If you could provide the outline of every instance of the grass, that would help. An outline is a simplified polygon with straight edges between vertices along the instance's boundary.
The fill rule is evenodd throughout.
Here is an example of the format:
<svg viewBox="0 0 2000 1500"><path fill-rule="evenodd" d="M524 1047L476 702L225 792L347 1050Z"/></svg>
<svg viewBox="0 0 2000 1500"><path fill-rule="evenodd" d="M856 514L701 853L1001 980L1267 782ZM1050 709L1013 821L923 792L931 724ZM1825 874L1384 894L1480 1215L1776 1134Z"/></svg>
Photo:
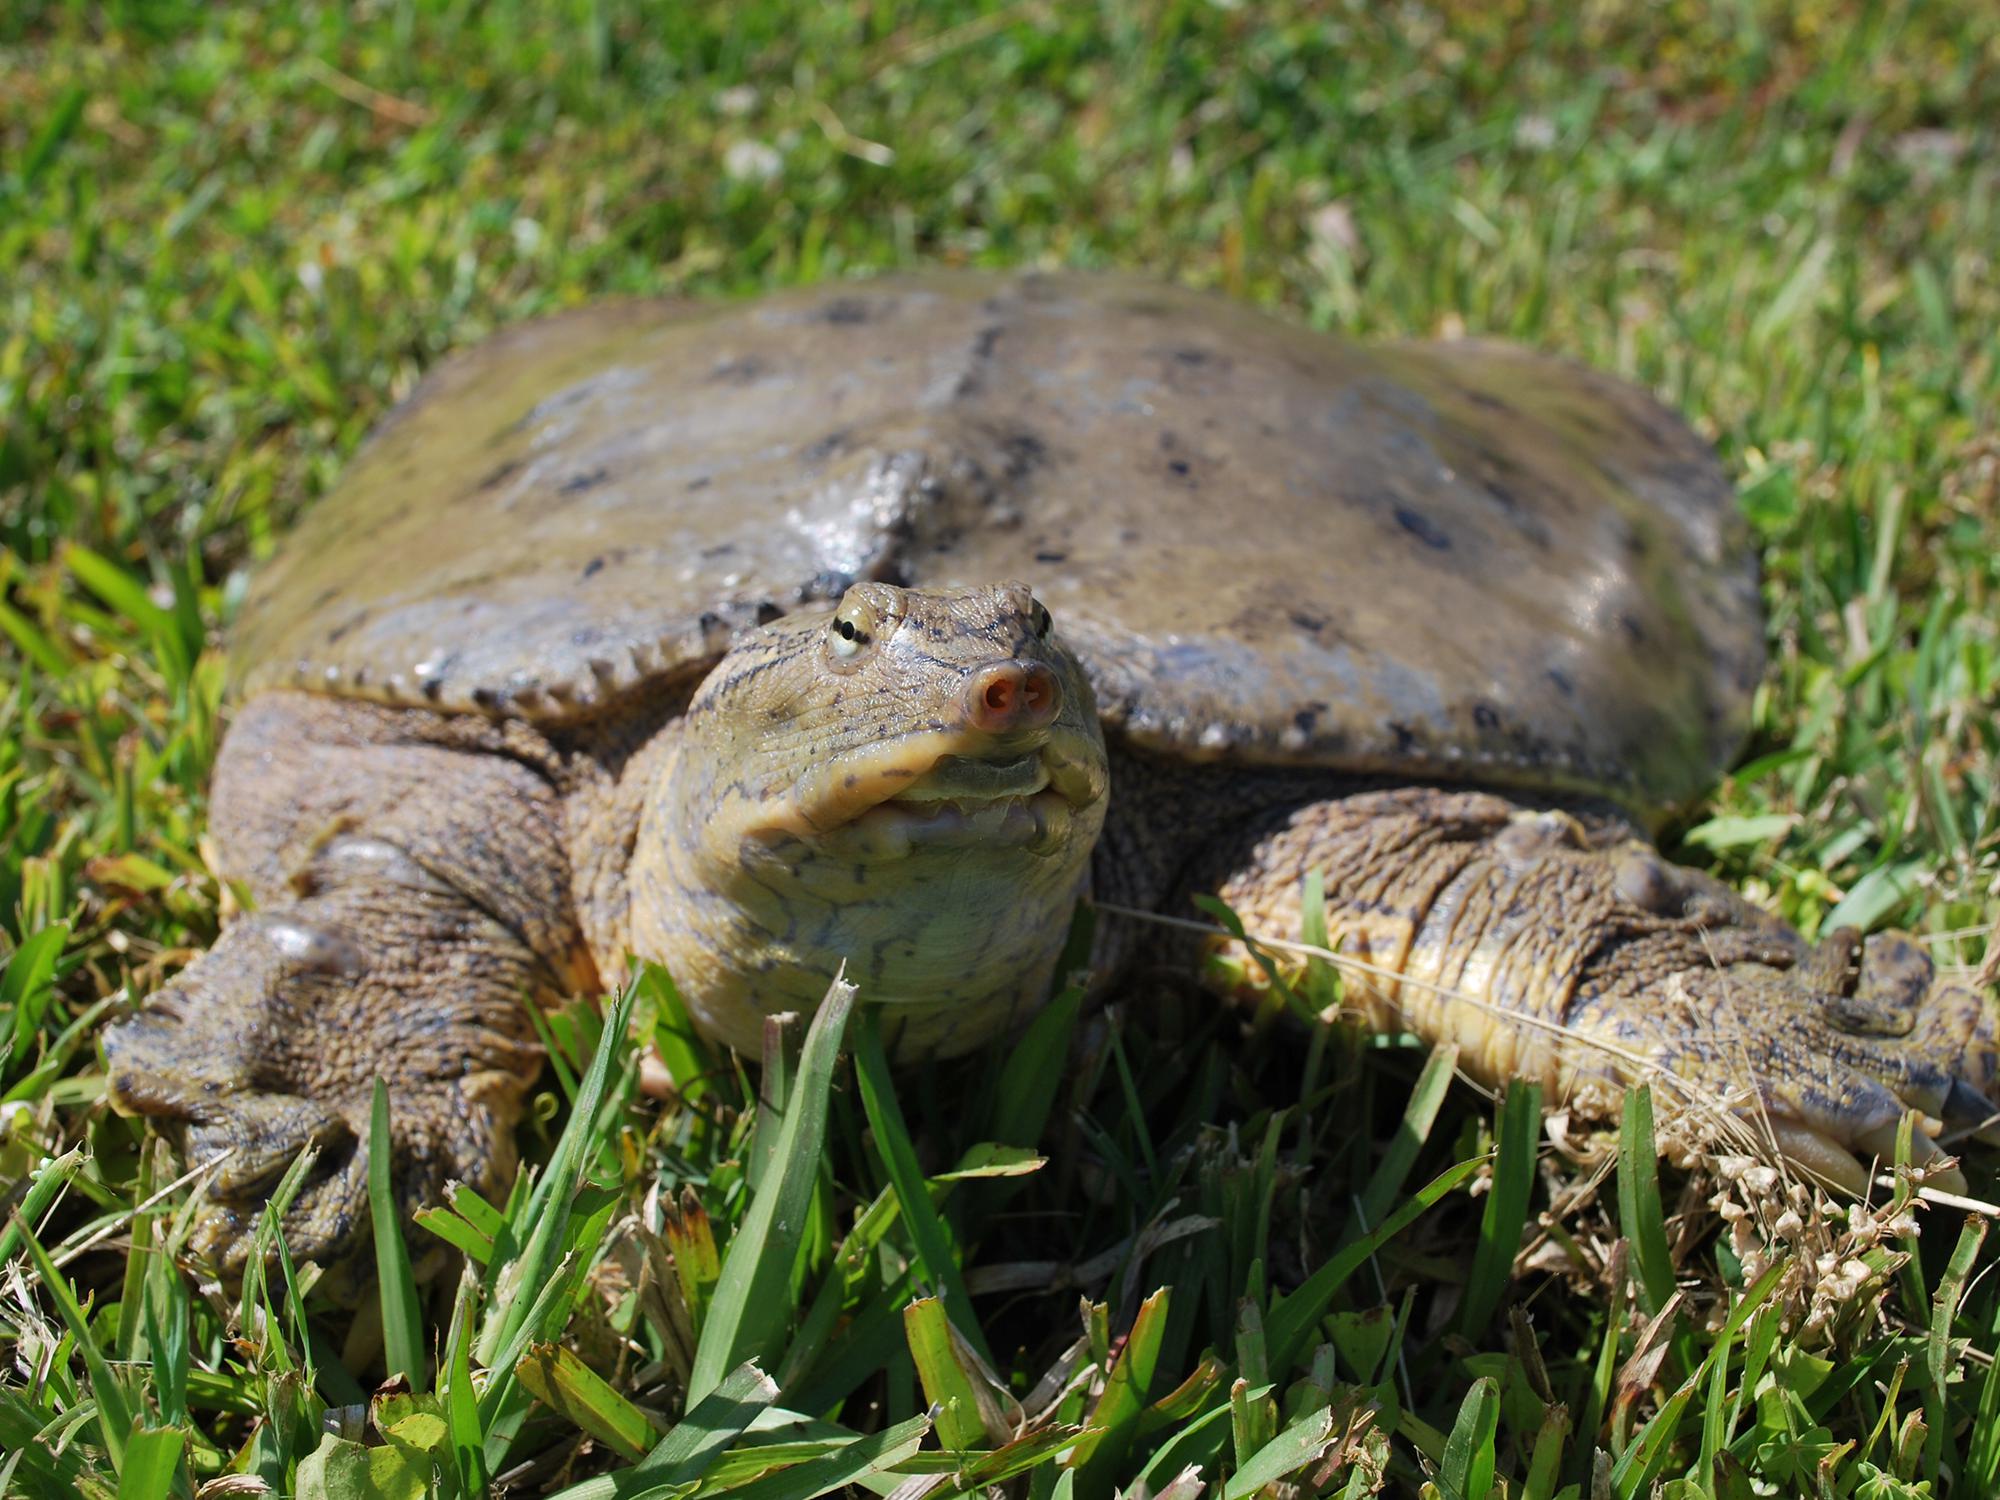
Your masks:
<svg viewBox="0 0 2000 1500"><path fill-rule="evenodd" d="M2000 394L2000 15L1962 3L1229 5L1190 0L998 5L511 3L16 3L0 13L0 725L0 1181L9 1269L0 1280L0 1486L30 1494L189 1495L231 1473L306 1495L528 1492L796 1495L932 1480L1056 1500L1163 1491L1506 1494L1988 1493L2000 1486L2000 1292L1978 1222L1893 1199L1855 1220L1804 1212L1747 1164L1695 1181L1651 1167L1647 1111L1628 1110L1613 1191L1541 1147L1516 1098L1499 1114L1406 1044L1242 1027L1171 987L1087 1016L1065 1003L1010 1056L891 1079L820 1032L772 1102L684 1036L657 976L619 1002L686 1085L681 1109L633 1104L634 1045L585 1005L551 1018L556 1068L522 1143L534 1167L505 1205L461 1195L413 1230L468 1251L460 1285L392 1291L360 1320L327 1315L286 1259L233 1300L182 1273L192 1197L160 1143L104 1110L95 1032L201 951L234 901L203 852L203 785L224 721L222 631L250 568L377 419L441 353L511 320L613 291L724 294L906 262L1140 264L1362 334L1492 332L1564 350L1658 389L1718 442L1764 546L1773 662L1746 758L1670 841L1803 926L1909 924L1947 967L1989 967L1996 895Z"/></svg>

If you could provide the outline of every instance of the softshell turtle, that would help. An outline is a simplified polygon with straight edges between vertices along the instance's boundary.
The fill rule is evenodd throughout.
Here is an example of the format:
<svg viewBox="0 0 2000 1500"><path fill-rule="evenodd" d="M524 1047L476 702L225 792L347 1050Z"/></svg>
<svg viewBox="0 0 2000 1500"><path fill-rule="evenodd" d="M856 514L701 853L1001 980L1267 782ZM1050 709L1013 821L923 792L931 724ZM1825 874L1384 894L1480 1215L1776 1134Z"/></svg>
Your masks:
<svg viewBox="0 0 2000 1500"><path fill-rule="evenodd" d="M214 843L258 907L106 1041L113 1101L175 1123L195 1160L228 1148L202 1238L226 1268L240 1266L264 1196L307 1141L325 1148L286 1225L293 1252L339 1262L365 1234L367 1114L377 1076L393 1095L399 1192L413 1206L456 1177L494 1190L513 1172L512 1125L539 1063L523 998L603 989L635 954L664 964L713 1038L753 1049L767 1014L811 1007L843 960L903 1060L960 1053L1009 1031L1042 1000L1076 899L1170 913L1216 891L1258 932L1296 934L1302 876L1319 871L1333 940L1355 964L1348 995L1371 1020L1458 1043L1465 1068L1600 1105L1635 1074L1753 1119L1797 1162L1853 1185L1910 1104L1935 1118L1986 1116L2000 1057L1988 1008L1898 935L1808 943L1713 879L1662 860L1643 830L1707 785L1737 747L1763 657L1753 558L1724 473L1686 425L1636 389L1544 355L1486 342L1351 344L1209 296L1122 278L943 276L824 287L741 305L605 305L514 328L430 375L256 581L235 637L243 691L213 780ZM1141 929L1106 918L1099 969L1113 972Z"/></svg>

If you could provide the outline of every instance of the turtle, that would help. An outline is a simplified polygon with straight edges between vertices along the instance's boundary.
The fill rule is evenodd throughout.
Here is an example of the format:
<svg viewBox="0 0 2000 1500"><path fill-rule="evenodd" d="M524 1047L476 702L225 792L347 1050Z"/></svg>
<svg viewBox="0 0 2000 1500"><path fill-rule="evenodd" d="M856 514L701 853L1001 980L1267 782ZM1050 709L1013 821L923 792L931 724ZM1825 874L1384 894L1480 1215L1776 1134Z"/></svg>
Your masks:
<svg viewBox="0 0 2000 1500"><path fill-rule="evenodd" d="M933 272L725 300L603 302L516 325L427 374L254 579L233 632L234 714L214 769L209 820L222 871L252 898L211 947L104 1037L109 1097L215 1167L197 1245L238 1275L269 1192L308 1143L320 1151L284 1221L292 1253L334 1267L366 1245L369 1101L379 1078L392 1099L395 1192L408 1212L459 1180L493 1193L517 1170L513 1128L541 1065L530 1005L617 986L634 957L664 966L706 1036L754 1055L769 1016L810 1011L843 966L901 1065L963 1054L1008 1036L1045 1002L1077 901L1095 902L1098 981L1171 948L1148 913L1187 923L1212 894L1253 934L1297 935L1312 874L1350 1009L1366 1023L1456 1045L1461 1068L1491 1085L1520 1077L1598 1113L1643 1076L1676 1105L1754 1122L1769 1146L1832 1184L1861 1191L1909 1108L1935 1123L1987 1120L2000 1063L1990 1006L1901 934L1803 936L1714 877L1664 858L1651 835L1703 793L1739 750L1765 659L1756 552L1714 450L1647 392L1559 357L1492 340L1354 342L1219 295L1125 274ZM1186 961L1228 991L1256 967L1204 962L1236 943L1228 931L1189 933Z"/></svg>

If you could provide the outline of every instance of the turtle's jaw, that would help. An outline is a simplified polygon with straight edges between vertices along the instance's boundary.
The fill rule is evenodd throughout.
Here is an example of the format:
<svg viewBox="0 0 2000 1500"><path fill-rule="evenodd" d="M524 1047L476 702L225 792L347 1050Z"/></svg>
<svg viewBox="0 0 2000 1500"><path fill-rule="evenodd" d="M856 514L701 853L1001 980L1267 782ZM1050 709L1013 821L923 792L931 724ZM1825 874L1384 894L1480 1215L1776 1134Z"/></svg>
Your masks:
<svg viewBox="0 0 2000 1500"><path fill-rule="evenodd" d="M805 839L833 858L872 862L901 859L931 851L1016 850L1042 857L1060 857L1072 848L1079 817L1102 801L1107 783L1101 748L1080 736L1045 731L1000 742L989 736L926 730L848 752L801 777L786 796L769 805L743 831L751 840Z"/></svg>

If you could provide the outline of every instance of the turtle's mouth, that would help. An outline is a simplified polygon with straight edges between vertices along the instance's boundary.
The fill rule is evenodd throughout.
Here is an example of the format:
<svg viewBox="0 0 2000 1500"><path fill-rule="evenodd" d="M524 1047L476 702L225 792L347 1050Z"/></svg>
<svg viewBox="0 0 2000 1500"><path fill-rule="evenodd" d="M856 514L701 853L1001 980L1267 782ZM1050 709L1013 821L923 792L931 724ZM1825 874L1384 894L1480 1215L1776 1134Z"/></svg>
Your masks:
<svg viewBox="0 0 2000 1500"><path fill-rule="evenodd" d="M800 779L772 824L773 831L811 838L839 856L867 860L898 858L922 850L981 847L1054 856L1071 846L1076 814L1104 796L1106 777L1101 750L1081 736L1045 732L1017 745L968 745L966 735L926 731L844 754Z"/></svg>
<svg viewBox="0 0 2000 1500"><path fill-rule="evenodd" d="M848 826L871 842L915 848L975 844L1025 848L1036 853L1052 853L1067 844L1071 807L1069 800L1051 788L1050 769L1039 754L1026 754L1007 759L989 759L947 754L899 792L859 814Z"/></svg>

